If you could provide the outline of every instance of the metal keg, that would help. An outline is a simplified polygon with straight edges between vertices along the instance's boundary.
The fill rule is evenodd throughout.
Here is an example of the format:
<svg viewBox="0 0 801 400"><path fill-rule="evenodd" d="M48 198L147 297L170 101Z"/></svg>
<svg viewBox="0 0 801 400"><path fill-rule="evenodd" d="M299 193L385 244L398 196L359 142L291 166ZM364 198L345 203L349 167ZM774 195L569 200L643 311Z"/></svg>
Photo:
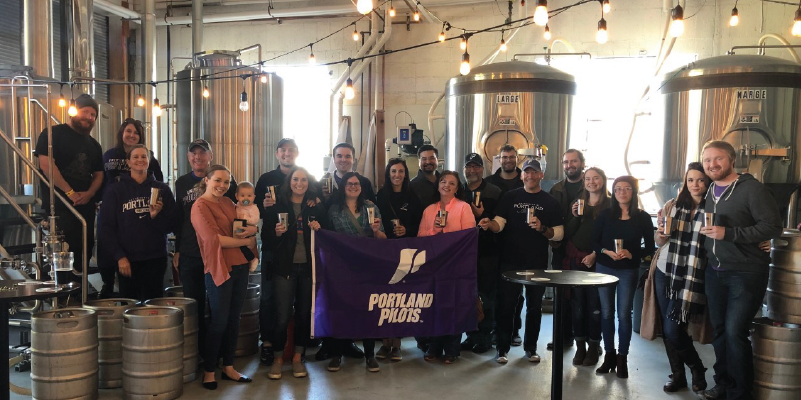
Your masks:
<svg viewBox="0 0 801 400"><path fill-rule="evenodd" d="M98 388L122 388L122 338L123 312L138 305L138 300L132 299L118 298L116 299L108 299L88 301L83 307L96 311L98 321L98 364L99 368L98 377Z"/></svg>
<svg viewBox="0 0 801 400"><path fill-rule="evenodd" d="M85 399L92 400L98 398L98 318L95 311L81 308L67 308L63 309L36 313L32 316L31 365L32 395L33 399Z"/></svg>
<svg viewBox="0 0 801 400"><path fill-rule="evenodd" d="M145 301L145 306L159 306L176 307L180 308L184 311L183 328L184 339L183 360L183 382L187 383L195 380L197 376L198 362L198 331L199 333L197 310L197 304L194 299L181 297L167 297L163 298L153 299Z"/></svg>
<svg viewBox="0 0 801 400"><path fill-rule="evenodd" d="M770 273L767 294L768 317L773 320L797 324L801 324L801 231L793 229L785 229L780 238L772 240Z"/></svg>
<svg viewBox="0 0 801 400"><path fill-rule="evenodd" d="M785 324L771 321L766 318L758 318L752 324L753 330L751 334L754 360L754 395L756 399L784 400L796 400L801 398L801 327L797 324Z"/></svg>
<svg viewBox="0 0 801 400"><path fill-rule="evenodd" d="M153 307L132 308L123 314L123 391L125 399L135 399L170 400L180 397L183 393L183 310L175 307Z"/></svg>
<svg viewBox="0 0 801 400"><path fill-rule="evenodd" d="M261 287L259 284L249 283L243 308L241 313L239 334L236 347L235 356L247 356L257 353L259 345L258 342L260 329L259 320L260 297Z"/></svg>

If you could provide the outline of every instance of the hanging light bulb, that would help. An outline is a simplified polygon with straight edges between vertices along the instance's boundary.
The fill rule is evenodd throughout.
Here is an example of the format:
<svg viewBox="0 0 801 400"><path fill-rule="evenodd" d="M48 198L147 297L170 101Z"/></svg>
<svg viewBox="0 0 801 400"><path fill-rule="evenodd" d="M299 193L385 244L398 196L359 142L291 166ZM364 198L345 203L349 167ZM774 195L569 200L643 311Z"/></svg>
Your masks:
<svg viewBox="0 0 801 400"><path fill-rule="evenodd" d="M63 90L63 84L61 84L60 87L60 93L58 102L58 106L61 108L64 108L67 104L65 97L64 99Z"/></svg>
<svg viewBox="0 0 801 400"><path fill-rule="evenodd" d="M392 1L390 1L389 16L391 17L395 17L396 15L396 11L394 7L392 5Z"/></svg>
<svg viewBox="0 0 801 400"><path fill-rule="evenodd" d="M739 23L739 14L737 9L735 4L735 6L732 10L731 18L730 19L729 24L732 28L733 27L737 26Z"/></svg>
<svg viewBox="0 0 801 400"><path fill-rule="evenodd" d="M310 49L309 64L312 65L316 64L316 59L313 52L313 44L311 44L309 45Z"/></svg>
<svg viewBox="0 0 801 400"><path fill-rule="evenodd" d="M460 65L460 69L459 70L462 75L466 75L470 73L471 68L470 66L469 55L465 50L465 52L462 57L462 61Z"/></svg>
<svg viewBox="0 0 801 400"><path fill-rule="evenodd" d="M357 11L361 13L362 14L367 14L371 12L373 8L373 1L371 0L358 0L356 5L357 9Z"/></svg>
<svg viewBox="0 0 801 400"><path fill-rule="evenodd" d="M801 36L801 4L795 14L794 23L791 32L793 36Z"/></svg>
<svg viewBox="0 0 801 400"><path fill-rule="evenodd" d="M508 47L504 39L502 39L499 47L500 51L505 52L508 50Z"/></svg>
<svg viewBox="0 0 801 400"><path fill-rule="evenodd" d="M611 7L610 2L609 0L603 0L602 4L602 8L604 13L607 14L611 11Z"/></svg>
<svg viewBox="0 0 801 400"><path fill-rule="evenodd" d="M413 17L414 21L419 22L420 20L420 14L419 10L416 9L413 15Z"/></svg>
<svg viewBox="0 0 801 400"><path fill-rule="evenodd" d="M210 91L208 87L209 86L204 86L203 93L202 91L202 96L205 98L209 98L210 96Z"/></svg>
<svg viewBox="0 0 801 400"><path fill-rule="evenodd" d="M547 0L538 0L538 3L534 13L533 20L536 25L542 26L546 25L548 21L548 17Z"/></svg>
<svg viewBox="0 0 801 400"><path fill-rule="evenodd" d="M544 29L544 33L543 35L545 39L546 40L550 41L552 37L548 24L547 23Z"/></svg>
<svg viewBox="0 0 801 400"><path fill-rule="evenodd" d="M360 35L356 28L356 26L354 23L354 30L352 34L352 37L353 41L358 41L360 37Z"/></svg>
<svg viewBox="0 0 801 400"><path fill-rule="evenodd" d="M139 94L137 98L136 103L138 107L144 107L145 105L145 100L142 94L143 90L143 89L140 85L139 90Z"/></svg>
<svg viewBox="0 0 801 400"><path fill-rule="evenodd" d="M596 42L600 44L605 44L608 40L607 22L606 22L604 18L602 18L598 23L598 29L596 33Z"/></svg>
<svg viewBox="0 0 801 400"><path fill-rule="evenodd" d="M156 117L160 117L162 114L161 105L160 107L159 99L157 98L154 99L153 108L153 116Z"/></svg>
<svg viewBox="0 0 801 400"><path fill-rule="evenodd" d="M75 117L78 113L74 98L72 99L71 99L69 103L68 114L71 117Z"/></svg>
<svg viewBox="0 0 801 400"><path fill-rule="evenodd" d="M248 97L246 92L243 88L243 92L240 95L240 99L239 108L242 112L246 112L249 110L249 106Z"/></svg>
<svg viewBox="0 0 801 400"><path fill-rule="evenodd" d="M684 32L683 8L678 4L672 11L672 21L670 27L670 33L672 37L677 37L681 36Z"/></svg>
<svg viewBox="0 0 801 400"><path fill-rule="evenodd" d="M460 49L462 50L466 50L467 48L467 39L463 36L460 42Z"/></svg>
<svg viewBox="0 0 801 400"><path fill-rule="evenodd" d="M439 35L438 37L438 41L440 42L444 42L446 38L444 31L444 28Z"/></svg>
<svg viewBox="0 0 801 400"><path fill-rule="evenodd" d="M268 79L267 75L265 74L261 74L260 78L260 82L263 83L267 83Z"/></svg>
<svg viewBox="0 0 801 400"><path fill-rule="evenodd" d="M349 77L346 82L345 94L344 95L346 100L351 100L355 98L355 92L352 79Z"/></svg>

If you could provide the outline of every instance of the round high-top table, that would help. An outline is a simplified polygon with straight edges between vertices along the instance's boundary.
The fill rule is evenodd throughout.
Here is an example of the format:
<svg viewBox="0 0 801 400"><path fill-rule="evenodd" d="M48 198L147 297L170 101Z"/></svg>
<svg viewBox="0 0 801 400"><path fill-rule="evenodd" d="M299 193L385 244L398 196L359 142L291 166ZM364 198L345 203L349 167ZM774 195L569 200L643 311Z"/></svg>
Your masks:
<svg viewBox="0 0 801 400"><path fill-rule="evenodd" d="M615 276L585 271L563 270L522 270L520 271L509 271L502 274L504 280L525 285L544 286L554 287L553 334L553 341L554 347L553 351L552 370L551 399L556 400L562 400L563 362L562 310L564 299L564 289L574 287L599 287L615 285L619 280Z"/></svg>
<svg viewBox="0 0 801 400"><path fill-rule="evenodd" d="M46 288L51 288L54 286L39 282L35 284L25 284L33 281L15 280L0 280L0 349L8 349L9 343L9 312L8 308L11 303L17 303L32 300L43 300L54 297L61 297L73 294L80 293L80 284L60 285L62 288L59 292L49 291L37 291L37 289ZM10 399L9 370L8 362L0 361L0 400L6 400Z"/></svg>

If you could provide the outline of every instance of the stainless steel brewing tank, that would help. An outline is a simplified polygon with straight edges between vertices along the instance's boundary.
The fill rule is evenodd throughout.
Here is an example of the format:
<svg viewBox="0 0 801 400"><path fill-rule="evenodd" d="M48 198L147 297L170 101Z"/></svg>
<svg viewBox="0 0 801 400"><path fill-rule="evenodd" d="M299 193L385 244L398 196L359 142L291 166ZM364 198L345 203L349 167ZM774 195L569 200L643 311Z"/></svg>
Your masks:
<svg viewBox="0 0 801 400"><path fill-rule="evenodd" d="M799 164L801 129L799 125L799 114L801 110L801 65L780 58L751 55L727 55L700 60L666 74L660 86L665 109L665 132L655 132L654 142L663 141L662 149L653 155L652 165L662 166L655 183L658 199L663 202L676 195L676 190L682 182L687 163L700 160L700 151L706 141L713 140L724 140L732 144L738 151L736 166L738 172L749 172L772 188L779 205L787 206L792 191L801 178L801 168Z"/></svg>
<svg viewBox="0 0 801 400"><path fill-rule="evenodd" d="M211 51L198 56L196 66L191 65L176 74L177 138L178 171L181 175L190 171L186 156L187 146L195 139L202 138L210 142L214 156L213 163L226 165L232 172L237 181L247 180L253 182L263 173L277 167L273 151L282 137L283 82L276 74L265 74L267 82L262 84L257 74L244 80L240 76L260 73L258 69L241 65L238 52L224 51ZM249 102L249 111L244 112L239 109L240 97L244 86ZM207 98L203 98L203 91L207 86L211 95Z"/></svg>
<svg viewBox="0 0 801 400"><path fill-rule="evenodd" d="M562 154L567 148L570 131L570 122L572 103L577 87L573 76L552 67L524 61L512 61L485 65L473 69L468 75L451 78L448 84L446 102L446 136L445 161L447 169L461 171L466 154L473 152L480 154L485 160L485 175L491 173L492 159L504 144L512 144L519 150L542 144L548 147L545 180L554 181L561 179L563 174L559 166Z"/></svg>

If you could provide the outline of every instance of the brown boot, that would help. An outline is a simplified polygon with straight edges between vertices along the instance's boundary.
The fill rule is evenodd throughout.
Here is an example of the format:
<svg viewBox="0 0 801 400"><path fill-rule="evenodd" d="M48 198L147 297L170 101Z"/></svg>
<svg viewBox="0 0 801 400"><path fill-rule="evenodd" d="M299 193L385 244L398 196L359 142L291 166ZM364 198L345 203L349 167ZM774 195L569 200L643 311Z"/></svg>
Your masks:
<svg viewBox="0 0 801 400"><path fill-rule="evenodd" d="M612 351L607 351L604 357L604 361L600 367L596 369L596 373L605 373L614 372L617 365L616 357L616 353L613 349Z"/></svg>
<svg viewBox="0 0 801 400"><path fill-rule="evenodd" d="M617 369L616 376L619 378L624 379L628 378L627 355L622 355L618 354L616 358L616 365Z"/></svg>
<svg viewBox="0 0 801 400"><path fill-rule="evenodd" d="M599 359L599 353L598 351L600 346L600 342L596 342L591 340L588 343L588 348L582 365L587 366L592 366L596 365Z"/></svg>
<svg viewBox="0 0 801 400"><path fill-rule="evenodd" d="M576 339L576 345L577 349L574 357L572 361L572 365L582 365L587 354L586 346L586 342L583 340Z"/></svg>
<svg viewBox="0 0 801 400"><path fill-rule="evenodd" d="M671 370L671 374L669 376L670 380L664 384L663 389L666 393L674 392L687 387L687 382L684 365L681 357L679 353L667 340L663 338L665 348Z"/></svg>

